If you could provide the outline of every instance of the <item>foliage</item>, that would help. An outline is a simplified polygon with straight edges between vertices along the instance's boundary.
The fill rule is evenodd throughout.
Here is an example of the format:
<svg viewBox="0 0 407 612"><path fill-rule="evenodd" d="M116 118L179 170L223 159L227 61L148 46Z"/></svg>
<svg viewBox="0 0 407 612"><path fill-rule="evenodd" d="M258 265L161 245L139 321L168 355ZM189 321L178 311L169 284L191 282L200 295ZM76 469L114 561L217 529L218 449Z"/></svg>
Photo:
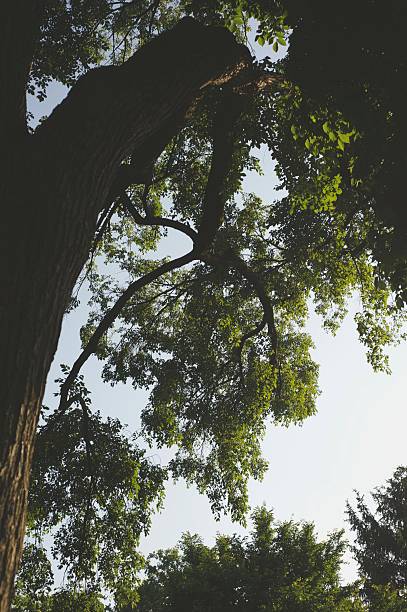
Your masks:
<svg viewBox="0 0 407 612"><path fill-rule="evenodd" d="M137 48L162 31L174 25L181 15L180 7L170 0L153 2L142 0L135 2L104 0L78 0L71 2L64 0L47 0L40 5L40 34L31 73L29 92L36 95L41 99L46 98L46 88L54 79L71 87L80 76L90 69L106 61L112 64L119 64L126 60Z"/></svg>
<svg viewBox="0 0 407 612"><path fill-rule="evenodd" d="M385 8L380 0L362 0L356 3L346 0L338 6L333 20L330 4L320 0L309 3L299 3L294 0L285 0L285 4L291 29L290 46L286 69L288 78L298 84L302 91L329 110L330 116L340 110L360 136L352 145L353 177L359 184L359 209L373 208L380 220L379 228L370 234L368 239L378 265L377 276L389 276L400 301L406 301L406 246L405 235L407 224L405 209L405 149L406 131L405 108L407 91L405 81L401 76L407 61L406 48L400 38L394 35L403 16L402 5L396 1L389 2Z"/></svg>
<svg viewBox="0 0 407 612"><path fill-rule="evenodd" d="M21 612L41 612L48 609L46 608L53 581L53 575L50 561L49 561L45 550L31 542L26 542L24 549L24 554L21 563L15 587L16 595L13 601L13 610Z"/></svg>
<svg viewBox="0 0 407 612"><path fill-rule="evenodd" d="M399 467L385 485L376 489L372 494L374 505L373 510L369 507L361 495L357 493L356 509L347 504L348 520L356 536L356 542L353 548L360 570L361 575L365 581L365 596L374 609L403 610L407 604L407 468ZM387 603L388 607L384 607L383 601Z"/></svg>
<svg viewBox="0 0 407 612"><path fill-rule="evenodd" d="M12 612L71 612L76 609L85 612L104 612L106 608L101 599L100 593L91 590L81 591L77 589L60 589L55 592L51 593L53 582L53 575L52 568L45 549L29 541L25 546L22 560L15 587L16 594L13 600Z"/></svg>
<svg viewBox="0 0 407 612"><path fill-rule="evenodd" d="M324 541L318 542L312 523L297 524L292 522L275 523L271 514L263 507L256 510L253 515L253 530L249 538L218 535L215 545L211 548L204 545L199 536L185 534L176 548L159 551L151 556L146 571L146 578L140 590L140 604L137 609L143 612L173 610L178 612L190 610L197 612L207 610L226 612L230 610L248 611L269 610L277 611L334 610L357 610L351 588L342 588L339 583L339 568L345 544L341 532L334 532Z"/></svg>
<svg viewBox="0 0 407 612"><path fill-rule="evenodd" d="M138 447L136 437L128 438L118 420L109 418L103 422L99 413L89 413L89 397L80 380L73 391L85 399L85 403L74 402L66 411L45 417L38 433L29 504L28 534L41 541L48 533L53 538L52 555L66 574L65 580L68 585L82 585L85 592L97 593L102 590L113 595L117 603L136 602L139 570L143 563L138 547L141 534L148 532L152 512L162 504L163 487L167 470L152 463L146 456L146 452ZM24 557L21 580L25 580L24 567L30 564L33 552L29 544Z"/></svg>

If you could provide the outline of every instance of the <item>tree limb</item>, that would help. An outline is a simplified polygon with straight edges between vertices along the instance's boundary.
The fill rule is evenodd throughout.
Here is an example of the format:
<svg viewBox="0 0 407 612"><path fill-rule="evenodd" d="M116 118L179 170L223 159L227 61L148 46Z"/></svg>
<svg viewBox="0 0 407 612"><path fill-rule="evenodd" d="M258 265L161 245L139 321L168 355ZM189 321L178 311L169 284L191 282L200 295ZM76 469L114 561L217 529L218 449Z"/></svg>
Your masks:
<svg viewBox="0 0 407 612"><path fill-rule="evenodd" d="M141 277L130 284L114 305L103 318L97 327L88 343L78 358L73 365L65 381L61 387L61 392L60 409L65 409L66 404L70 387L79 373L82 366L91 354L95 352L98 344L104 333L106 333L131 297L139 290L168 272L179 268L196 259L196 252L193 250L186 254L173 260L166 262L154 270Z"/></svg>
<svg viewBox="0 0 407 612"><path fill-rule="evenodd" d="M244 334L243 335L238 346L236 349L236 354L239 365L240 377L240 381L244 386L244 378L242 358L242 352L245 344L250 338L258 335L264 328L266 324L266 318L264 314L262 319L255 327Z"/></svg>
<svg viewBox="0 0 407 612"><path fill-rule="evenodd" d="M250 268L244 260L232 251L229 251L226 256L237 270L247 279L254 289L262 306L265 320L267 324L268 334L271 341L274 353L273 361L276 366L278 362L278 337L275 322L273 305L268 295L260 275Z"/></svg>
<svg viewBox="0 0 407 612"><path fill-rule="evenodd" d="M199 247L202 251L206 250L212 243L219 228L223 221L224 207L229 195L227 187L227 179L232 168L233 156L236 146L238 121L244 109L247 102L246 96L235 93L229 88L223 95L215 117L213 128L213 150L211 167L202 206L202 213L198 229L199 240L198 238Z"/></svg>
<svg viewBox="0 0 407 612"><path fill-rule="evenodd" d="M237 44L232 34L221 28L203 26L190 18L185 18L173 29L164 33L137 51L130 59L120 66L95 68L79 79L66 98L36 131L34 137L37 146L47 148L47 165L63 164L65 174L69 157L70 191L74 195L77 188L82 190L85 176L92 182L86 189L92 189L95 183L99 186L101 200L93 203L97 212L105 207L107 201L130 184L147 181L152 165L171 139L180 129L205 88L211 85L221 85L233 79L236 74L250 66L253 60L245 46ZM124 167L119 165L131 155L132 163Z"/></svg>
<svg viewBox="0 0 407 612"><path fill-rule="evenodd" d="M227 263L240 272L245 279L251 284L262 306L264 315L263 319L254 330L250 331L245 341L263 329L266 323L268 332L273 348L273 364L278 366L278 336L275 323L273 304L268 295L263 282L259 274L250 268L246 262L230 248L219 254L204 254L199 258L204 262L215 265Z"/></svg>
<svg viewBox="0 0 407 612"><path fill-rule="evenodd" d="M193 242L195 244L198 238L198 233L187 224L170 218L166 218L159 216L149 216L143 217L134 206L126 192L121 195L121 200L126 209L133 218L136 224L147 226L159 226L173 228L187 235Z"/></svg>
<svg viewBox="0 0 407 612"><path fill-rule="evenodd" d="M60 407L63 407L67 400L69 389L77 376L82 366L91 354L95 352L100 339L113 323L131 297L140 289L169 271L176 269L201 257L202 253L211 246L223 219L224 206L228 196L226 184L232 165L233 155L236 144L236 123L243 110L245 101L242 95L229 91L224 97L216 115L213 134L213 147L211 165L203 202L203 211L199 227L197 232L187 225L176 220L159 217L143 217L134 207L125 190L121 195L123 203L138 224L171 227L189 236L192 240L194 245L190 253L169 262L164 263L155 270L134 281L121 296L99 324L88 343L74 364L61 389ZM263 300L265 304L265 313L270 329L272 328L272 308L265 296Z"/></svg>

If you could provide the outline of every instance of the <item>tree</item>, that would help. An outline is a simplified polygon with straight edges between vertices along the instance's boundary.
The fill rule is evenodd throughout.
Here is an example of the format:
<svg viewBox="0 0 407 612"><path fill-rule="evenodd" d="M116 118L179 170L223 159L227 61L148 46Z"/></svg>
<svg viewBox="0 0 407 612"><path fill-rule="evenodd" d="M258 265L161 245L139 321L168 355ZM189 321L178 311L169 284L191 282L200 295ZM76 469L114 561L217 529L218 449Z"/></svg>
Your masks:
<svg viewBox="0 0 407 612"><path fill-rule="evenodd" d="M62 317L72 303L73 288L91 252L122 268L131 279L125 292L96 272L92 275L94 312L83 334L84 350L62 383L58 418L75 418L82 426L81 458L92 445L86 427L90 405L74 390L82 364L92 352L106 360L105 379L112 381L131 378L135 385L152 386L151 400L143 415L143 432L150 441L179 446L170 473L195 482L208 493L216 512L228 506L237 519L247 510L246 482L250 475L260 477L265 468L258 450L266 416L285 423L299 421L314 412L318 369L309 356L311 342L303 329L310 294L332 329L343 316L347 294L358 288L364 304L357 325L374 367L385 366L382 347L393 339L404 288L399 276L392 273L402 260L393 257L391 265L378 267L371 253L376 244L385 245L390 231L368 199L378 186L369 174L360 176L354 161L366 155L358 149L364 130L340 111L286 81L287 65L257 64L243 45L249 17L258 19L258 41L284 45L291 24L281 2L115 2L104 0L24 3L20 0L3 5L1 16L1 132L3 148L1 199L3 209L1 270L3 285L0 331L2 339L2 428L0 434L0 611L7 610L22 545L30 468L46 377L56 348ZM264 144L272 150L287 197L267 208L253 195L239 196L243 173L257 166L249 149ZM26 91L42 96L52 78L73 87L65 101L31 133L26 125ZM175 260L155 261L145 255L166 228L185 233L192 241L192 251ZM133 240L140 250L137 257L127 245ZM119 328L116 322L121 322L122 342L115 342ZM302 24L294 10L292 27ZM87 478L92 481L90 460ZM16 31L21 40L16 49Z"/></svg>
<svg viewBox="0 0 407 612"><path fill-rule="evenodd" d="M405 609L407 601L407 468L399 467L388 481L385 486L377 488L372 494L374 509L369 508L362 495L357 493L356 509L347 503L348 520L355 533L356 541L353 550L358 563L361 576L364 580L364 595L373 610L383 610L396 611Z"/></svg>
<svg viewBox="0 0 407 612"><path fill-rule="evenodd" d="M168 132L181 123L203 89L212 83L229 81L236 67L249 63L249 57L231 36L220 30L208 30L190 21L182 22L178 29L161 37L123 66L91 71L81 78L64 103L32 136L26 128L25 101L28 73L35 53L37 61L33 69L34 82L43 82L61 70L65 80L76 75L78 66L97 61L97 50L102 53L105 42L95 27L104 16L116 12L109 2L81 4L69 23L70 3L15 3L2 7L2 99L1 106L3 151L8 154L2 168L2 206L6 213L1 234L3 290L7 303L2 305L1 331L2 341L2 371L7 385L2 391L0 518L0 592L1 610L8 608L13 579L21 551L29 476L35 434L46 377L56 346L62 318L77 278L88 256L97 226L97 218L106 205L121 162L132 154L139 172L151 163L171 136ZM50 37L58 35L61 26L70 37L72 55L68 60L55 53L48 71L40 72L46 62L43 52ZM23 42L15 53L14 42L17 30ZM77 57L74 48L77 42L81 45Z"/></svg>
<svg viewBox="0 0 407 612"><path fill-rule="evenodd" d="M219 535L213 548L205 546L199 536L185 534L176 548L159 551L151 556L146 571L146 578L141 587L139 610L145 612L177 611L212 612L233 610L246 611L271 610L275 611L336 610L359 610L358 603L352 594L352 588L340 587L339 570L345 544L341 532L332 533L325 541L318 541L312 523L299 524L292 522L276 523L271 514L263 507L256 510L253 515L253 530L249 538Z"/></svg>

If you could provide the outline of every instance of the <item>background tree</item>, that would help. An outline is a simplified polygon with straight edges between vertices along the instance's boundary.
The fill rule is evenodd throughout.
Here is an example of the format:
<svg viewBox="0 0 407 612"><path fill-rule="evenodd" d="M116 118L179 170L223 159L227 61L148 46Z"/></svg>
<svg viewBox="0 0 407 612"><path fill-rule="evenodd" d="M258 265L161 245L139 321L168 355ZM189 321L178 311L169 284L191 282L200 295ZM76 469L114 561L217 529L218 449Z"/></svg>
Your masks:
<svg viewBox="0 0 407 612"><path fill-rule="evenodd" d="M247 510L246 482L250 475L260 477L265 467L258 452L266 416L285 423L300 421L315 410L317 368L309 357L310 340L303 331L310 294L333 330L345 312L346 297L358 288L364 305L356 323L374 367L387 367L382 347L393 340L403 299L403 258L393 253L387 261L387 243L394 240L396 220L383 217L374 201L381 184L373 170L363 174L358 164L372 149L368 131L331 95L286 83L300 56L295 46L300 31L309 32L326 18L326 11L299 13L295 3L257 2L64 2L57 2L7 3L1 10L1 140L5 154L1 180L3 216L0 263L4 289L0 325L2 341L2 404L0 504L0 610L7 610L22 542L29 473L45 380L57 343L62 317L69 304L76 281L90 253L98 253L130 277L126 290L95 272L92 281L94 310L83 335L84 350L62 384L58 415L75 418L83 439L71 448L76 463L92 445L91 430L86 428L89 406L73 389L81 367L91 352L106 360L105 378L111 381L127 379L152 388L150 402L143 415L143 432L147 440L179 447L170 473L196 483L207 491L216 512L228 506L237 519ZM279 178L288 195L280 202L265 208L256 196L239 194L243 172L256 167L250 148L266 144L278 163ZM25 100L27 90L41 97L52 78L73 87L64 102L33 133L27 128ZM244 45L250 16L258 19L258 41L282 45L293 28L293 59L271 68L268 61L256 65ZM145 251L154 247L164 228L181 231L192 240L192 251L173 261L152 259ZM368 166L377 168L397 150L397 139L387 138L395 130L394 111L382 104L383 140L394 144ZM92 462L87 460L87 480L92 483ZM185 14L193 14L198 21L187 19L174 26ZM16 50L16 30L23 41ZM129 245L131 241L140 248L136 255Z"/></svg>
<svg viewBox="0 0 407 612"><path fill-rule="evenodd" d="M270 610L276 611L335 610L357 610L362 609L352 594L352 588L340 587L339 570L345 545L341 532L332 533L325 541L318 541L311 523L298 524L291 522L275 523L271 514L263 507L256 510L253 515L253 530L249 538L219 535L213 548L205 546L198 536L185 534L177 547L151 555L146 571L146 578L141 587L139 609L144 612L151 611L227 611L232 610L247 611Z"/></svg>
<svg viewBox="0 0 407 612"><path fill-rule="evenodd" d="M357 537L353 550L358 563L361 576L364 580L364 596L374 610L403 610L407 604L407 468L399 467L385 485L376 489L371 495L374 504L372 509L358 492L356 508L347 505L348 520Z"/></svg>

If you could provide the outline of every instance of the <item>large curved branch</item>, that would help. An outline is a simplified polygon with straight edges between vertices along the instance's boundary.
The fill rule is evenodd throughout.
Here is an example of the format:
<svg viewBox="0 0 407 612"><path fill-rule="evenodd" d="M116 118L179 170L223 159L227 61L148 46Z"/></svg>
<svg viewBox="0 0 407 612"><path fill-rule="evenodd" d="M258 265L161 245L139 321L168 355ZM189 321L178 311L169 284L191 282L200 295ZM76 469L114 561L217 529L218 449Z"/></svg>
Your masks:
<svg viewBox="0 0 407 612"><path fill-rule="evenodd" d="M149 216L143 217L134 206L126 192L121 195L121 199L125 207L138 225L147 226L159 226L172 228L185 234L192 240L194 244L197 242L198 237L198 233L186 223L183 223L175 219L167 218L159 216Z"/></svg>
<svg viewBox="0 0 407 612"><path fill-rule="evenodd" d="M78 358L73 365L61 388L60 408L65 409L68 399L69 390L72 384L79 373L81 368L90 356L96 351L99 341L111 326L130 298L139 290L169 272L185 265L196 259L196 252L193 250L186 254L173 260L166 262L154 270L132 282L100 322L87 344Z"/></svg>
<svg viewBox="0 0 407 612"><path fill-rule="evenodd" d="M144 217L136 210L126 192L122 192L121 197L125 205L137 224L144 225L171 227L186 234L192 239L194 246L190 253L166 263L132 283L102 320L79 357L75 362L69 374L61 388L61 396L60 407L66 406L70 386L78 375L81 368L91 354L95 352L100 339L113 323L128 301L138 290L152 282L164 274L200 258L203 252L211 246L217 231L222 223L224 207L228 196L226 185L232 165L233 155L236 144L236 122L244 107L245 102L241 94L237 94L229 90L224 97L216 115L214 127L212 160L203 203L203 211L199 228L197 232L188 225L173 219L151 216Z"/></svg>

